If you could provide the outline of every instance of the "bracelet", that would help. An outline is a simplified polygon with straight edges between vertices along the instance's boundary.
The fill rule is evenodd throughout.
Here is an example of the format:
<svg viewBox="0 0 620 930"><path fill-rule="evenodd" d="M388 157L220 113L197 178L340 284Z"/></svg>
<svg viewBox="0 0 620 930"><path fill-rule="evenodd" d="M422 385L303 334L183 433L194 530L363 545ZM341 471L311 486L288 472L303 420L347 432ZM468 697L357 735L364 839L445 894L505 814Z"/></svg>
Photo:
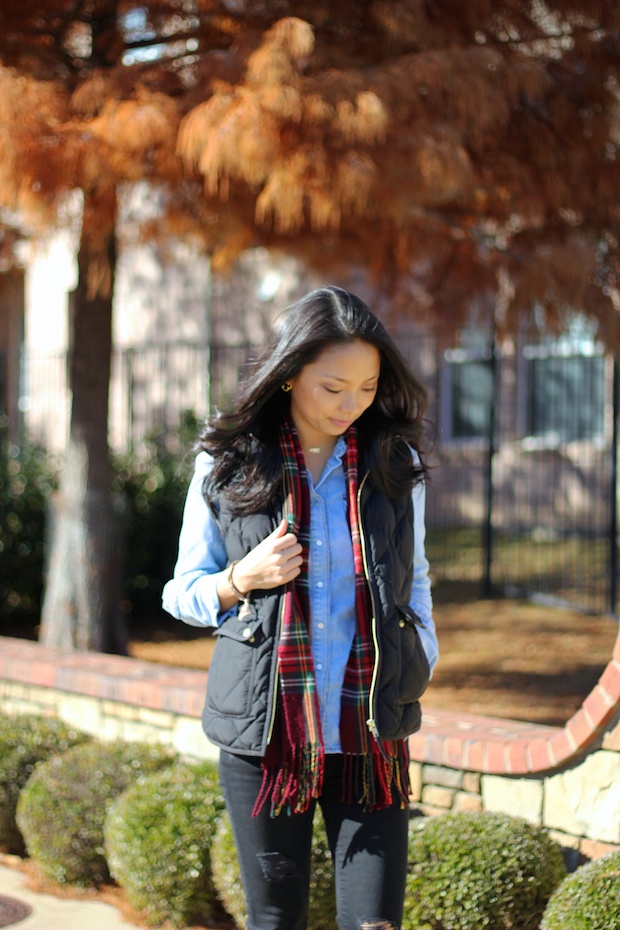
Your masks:
<svg viewBox="0 0 620 930"><path fill-rule="evenodd" d="M227 581L229 585L236 597L240 600L244 602L248 601L250 592L242 593L237 587L234 582L233 577L233 572L235 567L238 563L238 561L233 561L230 565L228 570L227 577Z"/></svg>

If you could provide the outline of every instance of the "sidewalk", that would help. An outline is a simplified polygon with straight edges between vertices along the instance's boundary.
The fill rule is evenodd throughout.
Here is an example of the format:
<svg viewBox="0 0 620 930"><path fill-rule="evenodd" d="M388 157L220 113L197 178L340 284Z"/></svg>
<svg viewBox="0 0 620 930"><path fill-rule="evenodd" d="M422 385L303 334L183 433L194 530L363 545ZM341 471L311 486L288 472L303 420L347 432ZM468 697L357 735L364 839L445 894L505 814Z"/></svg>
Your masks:
<svg viewBox="0 0 620 930"><path fill-rule="evenodd" d="M124 920L119 910L112 905L96 900L62 898L29 890L27 886L27 876L19 870L0 864L0 898L9 898L29 906L32 910L29 915L15 923L0 923L0 927L16 928L16 930L131 930L135 925ZM3 914L0 906L0 920Z"/></svg>

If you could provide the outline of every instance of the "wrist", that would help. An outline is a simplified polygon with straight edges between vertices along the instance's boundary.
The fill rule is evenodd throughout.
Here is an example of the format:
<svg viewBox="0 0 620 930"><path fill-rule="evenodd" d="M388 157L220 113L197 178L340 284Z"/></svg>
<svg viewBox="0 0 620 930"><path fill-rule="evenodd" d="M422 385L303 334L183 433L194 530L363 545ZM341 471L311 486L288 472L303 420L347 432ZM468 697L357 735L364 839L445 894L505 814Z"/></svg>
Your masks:
<svg viewBox="0 0 620 930"><path fill-rule="evenodd" d="M241 572L236 572L239 562L234 560L228 568L227 577L227 581L230 588L234 595L241 601L247 601L252 588L248 583L246 587L246 581Z"/></svg>

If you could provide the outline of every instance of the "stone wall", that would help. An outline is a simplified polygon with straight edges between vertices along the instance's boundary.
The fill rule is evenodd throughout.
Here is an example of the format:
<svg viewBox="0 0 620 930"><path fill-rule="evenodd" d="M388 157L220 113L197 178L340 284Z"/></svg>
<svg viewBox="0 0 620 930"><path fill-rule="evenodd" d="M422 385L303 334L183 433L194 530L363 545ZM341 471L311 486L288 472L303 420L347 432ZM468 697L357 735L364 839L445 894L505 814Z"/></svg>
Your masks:
<svg viewBox="0 0 620 930"><path fill-rule="evenodd" d="M620 636L609 664L579 711L561 728L425 708L422 731L410 738L412 805L428 816L452 810L489 810L509 813L546 826L557 841L592 859L620 846ZM157 742L172 746L189 758L217 758L217 750L204 736L200 723L207 673L93 653L64 653L22 640L0 636L0 713L55 716L100 738Z"/></svg>
<svg viewBox="0 0 620 930"><path fill-rule="evenodd" d="M616 712L609 722L610 727L596 733L564 765L547 762L545 768L520 775L503 772L493 774L484 770L486 763L472 759L459 766L453 756L450 765L435 761L444 758L456 715L440 714L429 710L424 719L425 734L411 739L412 761L411 765L412 803L426 815L437 815L447 811L482 810L508 813L545 826L556 841L589 858L595 858L620 847L620 715ZM544 739L552 740L565 730L460 714L456 726L468 726L468 736L487 751L487 757L491 759L499 744L535 743ZM428 735L433 734L432 751L421 749L420 744Z"/></svg>
<svg viewBox="0 0 620 930"><path fill-rule="evenodd" d="M127 658L91 653L65 653L19 639L0 637L0 712L11 715L26 714L57 717L89 734L105 740L119 739L161 743L171 746L184 756L191 758L217 758L217 750L206 738L202 730L200 717L204 701L206 673Z"/></svg>
<svg viewBox="0 0 620 930"><path fill-rule="evenodd" d="M620 634L611 659L598 682L581 707L563 727L550 727L480 716L426 710L422 730L410 739L412 763L412 802L427 814L436 814L450 810L489 810L510 813L546 827L559 842L590 858L595 858L620 847Z"/></svg>

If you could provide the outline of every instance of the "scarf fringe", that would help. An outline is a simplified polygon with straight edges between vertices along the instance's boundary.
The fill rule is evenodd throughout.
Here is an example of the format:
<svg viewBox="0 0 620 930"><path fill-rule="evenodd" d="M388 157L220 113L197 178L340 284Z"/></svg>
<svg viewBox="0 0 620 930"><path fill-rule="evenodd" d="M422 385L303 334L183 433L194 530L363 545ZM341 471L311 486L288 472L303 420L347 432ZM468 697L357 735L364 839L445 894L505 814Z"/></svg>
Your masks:
<svg viewBox="0 0 620 930"><path fill-rule="evenodd" d="M264 768L262 784L251 815L256 817L270 799L270 817L278 816L284 809L287 814L302 813L308 810L312 800L321 796L324 774L325 755L322 746L309 744L302 747L293 745L289 757L280 766Z"/></svg>
<svg viewBox="0 0 620 930"><path fill-rule="evenodd" d="M396 752L388 755L381 744L374 744L372 753L363 755L355 754L344 754L344 763L341 800L345 803L358 803L368 812L388 808L398 799L401 808L408 806L410 791L408 751L404 745L396 745Z"/></svg>
<svg viewBox="0 0 620 930"><path fill-rule="evenodd" d="M358 803L368 812L388 808L398 799L401 808L408 806L410 790L408 753L404 745L397 746L397 752L388 756L379 744L375 744L372 753L365 755L344 753L341 799L344 803ZM271 817L277 816L284 810L288 815L308 811L311 801L320 797L323 787L325 755L320 747L308 745L303 747L294 747L291 757L283 764L264 768L262 784L251 815L257 816L269 800Z"/></svg>

